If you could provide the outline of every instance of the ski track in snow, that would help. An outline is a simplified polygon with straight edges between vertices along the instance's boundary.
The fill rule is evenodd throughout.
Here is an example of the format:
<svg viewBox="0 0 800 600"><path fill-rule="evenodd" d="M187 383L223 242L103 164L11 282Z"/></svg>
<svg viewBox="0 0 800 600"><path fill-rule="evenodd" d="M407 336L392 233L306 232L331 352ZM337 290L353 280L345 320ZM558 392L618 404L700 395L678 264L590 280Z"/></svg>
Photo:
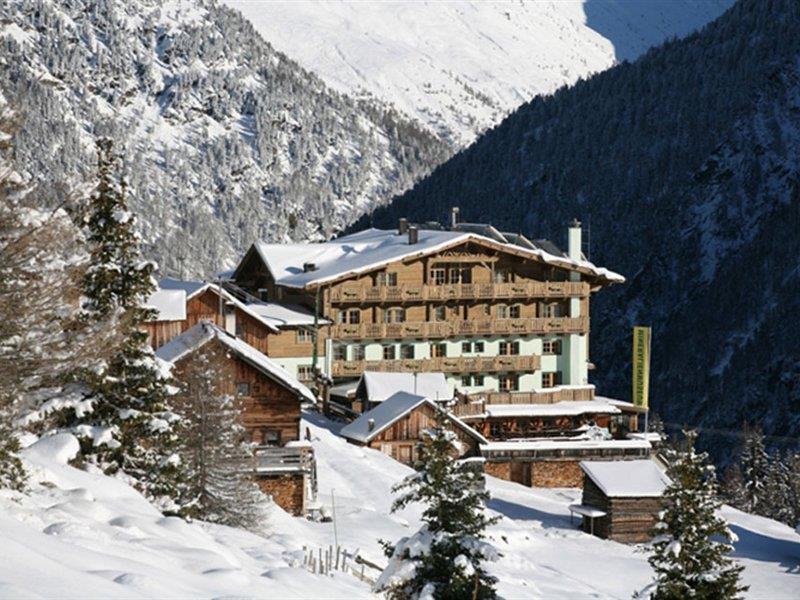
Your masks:
<svg viewBox="0 0 800 600"><path fill-rule="evenodd" d="M315 523L290 516L277 508L272 511L265 537L230 528L163 517L122 481L76 470L63 464L70 453L69 445L58 439L25 450L33 491L29 496L0 492L0 598L37 598L256 597L289 598L370 598L369 585L341 572L332 577L315 576L300 567L303 547L325 548L334 543L333 523ZM490 509L505 517L490 530L491 540L503 555L498 562L490 564L490 571L500 579L499 593L507 598L626 598L649 581L651 572L641 549L591 537L571 526L567 505L580 497L577 490L532 489L489 477ZM391 486L412 471L375 450L357 448L334 434L340 426L316 414L305 414L303 432L308 426L317 455L320 499L330 510L333 491L339 545L383 566L386 562L377 540L395 541L416 530L421 507L414 506L390 515ZM782 524L725 507L723 511L739 538L735 554L745 565L744 579L751 587L748 598L794 598L800 585L800 535Z"/></svg>

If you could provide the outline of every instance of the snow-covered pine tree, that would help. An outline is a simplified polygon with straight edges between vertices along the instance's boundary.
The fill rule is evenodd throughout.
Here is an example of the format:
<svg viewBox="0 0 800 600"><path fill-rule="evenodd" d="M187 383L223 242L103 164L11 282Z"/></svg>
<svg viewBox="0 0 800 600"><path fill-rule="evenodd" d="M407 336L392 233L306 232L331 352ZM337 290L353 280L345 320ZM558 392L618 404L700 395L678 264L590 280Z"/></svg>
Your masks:
<svg viewBox="0 0 800 600"><path fill-rule="evenodd" d="M82 276L88 263L81 233L63 209L41 210L41 189L32 187L9 167L10 141L17 122L14 113L0 93L0 487L21 488L24 484L24 471L17 455L19 449L18 434L33 421L39 421L54 406L64 404L65 398L56 398L48 405L42 405L42 396L56 396L64 376L80 365L90 366L98 363L115 338L113 330L101 324L82 322L77 318ZM60 204L66 204L61 195Z"/></svg>
<svg viewBox="0 0 800 600"><path fill-rule="evenodd" d="M793 509L792 522L788 524L794 527L800 527L800 452L793 452L788 455L786 461L789 474L790 489L789 490L790 503Z"/></svg>
<svg viewBox="0 0 800 600"><path fill-rule="evenodd" d="M738 464L734 463L726 468L723 474L720 485L720 492L722 500L726 503L740 510L745 510L747 503L747 498L744 483L744 479Z"/></svg>
<svg viewBox="0 0 800 600"><path fill-rule="evenodd" d="M95 465L108 474L123 473L132 478L136 487L164 510L170 512L181 509L177 499L184 497L185 480L176 450L180 439L180 418L170 407L170 396L173 392L168 366L154 356L141 325L153 313L142 306L156 286L151 274L156 266L142 259L133 215L126 208L126 187L119 175L119 160L109 139L97 141L98 157L98 182L88 204L85 220L92 261L84 279L83 319L90 322L117 319L122 341L103 369L93 372L83 370L78 376L89 388L88 397L81 410L70 408L60 414L60 425L74 432L81 441L81 460Z"/></svg>
<svg viewBox="0 0 800 600"><path fill-rule="evenodd" d="M765 448L761 430L757 427L745 427L744 441L740 456L740 467L744 482L746 501L744 510L757 514L761 514L761 504L765 501L764 488L769 469L770 458Z"/></svg>
<svg viewBox="0 0 800 600"><path fill-rule="evenodd" d="M795 510L790 468L789 463L791 456L787 453L784 459L778 452L771 458L764 484L764 494L759 508L762 515L794 527L797 523L795 519Z"/></svg>
<svg viewBox="0 0 800 600"><path fill-rule="evenodd" d="M226 350L212 340L193 353L190 360L185 361L181 367L182 390L176 397L177 408L184 416L183 441L180 453L184 464L191 478L184 515L204 520L254 530L265 529L267 498L253 481L254 459L252 446L240 421L241 413L236 399L224 391L234 388L234 375L222 366L226 364Z"/></svg>
<svg viewBox="0 0 800 600"><path fill-rule="evenodd" d="M395 486L394 492L404 492L394 502L391 510L395 511L417 501L426 505L422 517L424 526L411 537L403 538L393 545L384 542L384 548L390 561L375 585L375 590L384 592L389 599L406 600L422 598L460 600L465 598L488 599L496 597L495 578L486 572L483 562L497 559L498 555L494 547L484 541L486 528L497 520L485 514L485 504L490 495L485 491L483 475L462 461L454 460L452 454L456 438L446 427L444 417L440 412L436 427L418 445L420 458L415 467L418 471Z"/></svg>
<svg viewBox="0 0 800 600"><path fill-rule="evenodd" d="M724 519L717 514L721 504L717 497L717 485L714 467L708 463L707 454L694 452L696 432L685 431L685 450L677 452L670 451L668 475L672 481L664 492L663 505L656 528L657 536L653 542L651 555L649 561L655 572L655 581L636 596L656 600L683 600L687 598L702 600L728 600L738 598L748 589L739 582L743 567L734 563L727 555L732 549L733 535Z"/></svg>

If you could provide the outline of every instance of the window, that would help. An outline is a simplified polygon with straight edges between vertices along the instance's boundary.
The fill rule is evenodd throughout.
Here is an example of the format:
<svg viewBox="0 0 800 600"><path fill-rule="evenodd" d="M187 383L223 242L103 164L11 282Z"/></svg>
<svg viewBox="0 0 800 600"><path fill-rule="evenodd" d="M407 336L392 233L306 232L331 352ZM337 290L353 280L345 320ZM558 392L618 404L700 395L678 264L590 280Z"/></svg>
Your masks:
<svg viewBox="0 0 800 600"><path fill-rule="evenodd" d="M519 355L519 342L517 341L512 342L508 341L501 341L499 345L499 355Z"/></svg>
<svg viewBox="0 0 800 600"><path fill-rule="evenodd" d="M415 357L414 344L401 344L400 349L401 359L414 359Z"/></svg>
<svg viewBox="0 0 800 600"><path fill-rule="evenodd" d="M494 421L490 423L490 437L495 438L502 437L503 432L502 429L502 423Z"/></svg>
<svg viewBox="0 0 800 600"><path fill-rule="evenodd" d="M243 337L244 333L244 328L242 324L237 321L236 325L235 326L235 336L240 338Z"/></svg>
<svg viewBox="0 0 800 600"><path fill-rule="evenodd" d="M542 317L548 318L559 317L564 316L564 312L562 304L558 302L552 302L550 303L545 303L542 305L543 313Z"/></svg>
<svg viewBox="0 0 800 600"><path fill-rule="evenodd" d="M382 272L378 274L377 281L377 285L382 286L397 286L397 272Z"/></svg>
<svg viewBox="0 0 800 600"><path fill-rule="evenodd" d="M462 343L462 353L471 353L472 351L472 343L467 341L463 342Z"/></svg>
<svg viewBox="0 0 800 600"><path fill-rule="evenodd" d="M301 381L311 381L314 379L313 375L313 369L312 365L298 365L298 379Z"/></svg>
<svg viewBox="0 0 800 600"><path fill-rule="evenodd" d="M560 371L555 372L548 372L542 373L542 384L543 388L551 388L557 386L561 384L562 375Z"/></svg>
<svg viewBox="0 0 800 600"><path fill-rule="evenodd" d="M433 316L435 321L446 321L446 306L438 306L434 308Z"/></svg>
<svg viewBox="0 0 800 600"><path fill-rule="evenodd" d="M483 386L484 384L484 375L480 374L476 375L473 375L473 385L476 386Z"/></svg>
<svg viewBox="0 0 800 600"><path fill-rule="evenodd" d="M302 329L297 330L297 343L311 343L313 340L313 332L308 330Z"/></svg>
<svg viewBox="0 0 800 600"><path fill-rule="evenodd" d="M556 355L561 353L561 340L555 339L550 340L544 340L543 345L543 354Z"/></svg>
<svg viewBox="0 0 800 600"><path fill-rule="evenodd" d="M361 361L365 360L365 346L356 344L352 346L353 352L352 360Z"/></svg>
<svg viewBox="0 0 800 600"><path fill-rule="evenodd" d="M405 322L406 318L405 309L397 307L392 308L384 309L384 323L401 323Z"/></svg>
<svg viewBox="0 0 800 600"><path fill-rule="evenodd" d="M333 360L347 360L347 346L343 344L333 344Z"/></svg>
<svg viewBox="0 0 800 600"><path fill-rule="evenodd" d="M432 268L430 272L430 283L434 285L442 285L446 283L446 269L442 268Z"/></svg>
<svg viewBox="0 0 800 600"><path fill-rule="evenodd" d="M337 320L341 324L359 324L360 322L361 311L358 309L351 309L349 310L343 310L339 311Z"/></svg>
<svg viewBox="0 0 800 600"><path fill-rule="evenodd" d="M494 283L508 283L513 282L513 274L507 269L499 269L495 271L494 278Z"/></svg>
<svg viewBox="0 0 800 600"><path fill-rule="evenodd" d="M240 396L250 396L250 384L246 382L240 382L236 384L237 390L237 394Z"/></svg>
<svg viewBox="0 0 800 600"><path fill-rule="evenodd" d="M465 387L471 387L472 383L472 377L469 375L462 375L461 378L461 385Z"/></svg>
<svg viewBox="0 0 800 600"><path fill-rule="evenodd" d="M383 360L394 360L396 357L396 350L395 346L391 344L386 344L388 345L383 345L382 350Z"/></svg>
<svg viewBox="0 0 800 600"><path fill-rule="evenodd" d="M505 319L509 318L508 306L504 304L500 304L496 306L496 310L497 318L501 319Z"/></svg>
<svg viewBox="0 0 800 600"><path fill-rule="evenodd" d="M467 284L471 283L471 267L455 267L450 269L449 273L450 279L450 284Z"/></svg>
<svg viewBox="0 0 800 600"><path fill-rule="evenodd" d="M443 357L447 357L446 344L444 343L432 343L430 346L430 354L432 358Z"/></svg>
<svg viewBox="0 0 800 600"><path fill-rule="evenodd" d="M519 319L521 315L521 305L517 304L516 304L509 307L509 318L515 319Z"/></svg>
<svg viewBox="0 0 800 600"><path fill-rule="evenodd" d="M504 374L499 376L499 389L504 392L517 391L518 389L518 376L514 374Z"/></svg>
<svg viewBox="0 0 800 600"><path fill-rule="evenodd" d="M280 430L266 429L262 429L261 432L262 441L261 439L262 444L269 446L279 446L281 442L281 434Z"/></svg>
<svg viewBox="0 0 800 600"><path fill-rule="evenodd" d="M480 353L484 352L484 342L480 341L481 342L474 342L474 344L473 348L475 353Z"/></svg>

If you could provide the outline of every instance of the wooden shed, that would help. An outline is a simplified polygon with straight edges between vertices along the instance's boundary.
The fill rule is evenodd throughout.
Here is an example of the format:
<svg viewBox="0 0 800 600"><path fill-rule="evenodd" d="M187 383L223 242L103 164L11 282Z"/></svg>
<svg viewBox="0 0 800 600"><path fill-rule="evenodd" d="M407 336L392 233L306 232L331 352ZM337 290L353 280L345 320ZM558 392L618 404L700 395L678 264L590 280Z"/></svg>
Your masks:
<svg viewBox="0 0 800 600"><path fill-rule="evenodd" d="M630 461L584 461L579 464L585 476L581 505L571 505L569 510L583 517L582 529L599 537L626 543L646 542L651 539L661 506L663 492L670 481L653 460L634 460Z"/></svg>
<svg viewBox="0 0 800 600"><path fill-rule="evenodd" d="M340 435L352 443L377 449L402 463L412 465L417 459L417 446L424 431L436 427L436 418L439 408L435 402L425 397L404 392L398 392L364 413L351 423L341 429ZM479 455L479 444L485 444L487 439L456 417L449 413L445 413L449 428L455 433L459 446L455 453L458 458Z"/></svg>

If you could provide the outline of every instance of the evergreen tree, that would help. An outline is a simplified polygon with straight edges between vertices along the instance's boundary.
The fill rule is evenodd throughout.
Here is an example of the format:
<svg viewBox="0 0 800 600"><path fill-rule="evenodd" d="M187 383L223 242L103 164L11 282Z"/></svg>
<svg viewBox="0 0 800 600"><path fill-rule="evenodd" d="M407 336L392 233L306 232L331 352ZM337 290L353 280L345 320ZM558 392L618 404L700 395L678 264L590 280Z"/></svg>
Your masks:
<svg viewBox="0 0 800 600"><path fill-rule="evenodd" d="M194 352L181 366L182 391L177 398L179 410L185 417L181 454L190 482L184 515L222 524L256 530L264 528L267 499L253 480L254 466L253 448L241 423L241 412L236 399L225 391L233 388L235 383L233 374L221 366L227 363L225 350L212 340Z"/></svg>
<svg viewBox="0 0 800 600"><path fill-rule="evenodd" d="M744 480L739 465L734 463L728 466L723 475L720 487L721 496L724 502L740 510L744 510L747 505L747 498L744 484Z"/></svg>
<svg viewBox="0 0 800 600"><path fill-rule="evenodd" d="M418 471L395 486L394 491L403 493L393 504L392 510L396 511L414 502L424 503L425 507L422 517L424 526L411 537L402 539L395 545L383 544L390 561L376 584L376 591L383 591L390 599L399 600L427 598L460 600L464 598L483 599L496 598L495 578L487 573L483 565L485 560L497 560L496 550L483 540L486 527L497 520L485 515L485 504L490 496L485 492L483 474L470 467L470 463L453 459L452 454L456 438L445 426L444 417L440 412L436 428L427 434L419 446L420 458L415 467Z"/></svg>
<svg viewBox="0 0 800 600"><path fill-rule="evenodd" d="M760 514L767 517L792 526L796 526L795 517L795 508L793 504L791 474L789 468L789 454L785 461L781 455L776 453L770 461L768 471L764 483L764 492L763 499L760 505Z"/></svg>
<svg viewBox="0 0 800 600"><path fill-rule="evenodd" d="M769 469L769 457L764 446L762 433L759 427L752 428L746 427L744 443L740 456L740 467L744 482L746 502L744 510L757 514L761 514L762 503L765 502L765 484Z"/></svg>
<svg viewBox="0 0 800 600"><path fill-rule="evenodd" d="M171 387L169 369L154 356L141 325L153 314L142 306L155 287L152 275L155 266L141 258L135 220L127 209L125 183L118 178L118 160L109 139L98 140L98 183L90 199L85 221L92 260L84 280L84 321L118 320L122 341L104 368L94 372L82 371L78 377L89 385L88 401L78 410L72 407L60 414L60 424L75 433L81 441L81 460L96 465L108 474L123 473L132 478L136 487L166 511L179 510L175 500L184 496L185 483L176 449L180 439L180 419L170 406Z"/></svg>
<svg viewBox="0 0 800 600"><path fill-rule="evenodd" d="M661 600L683 600L688 597L703 600L727 600L737 598L748 588L740 584L740 574L743 568L726 556L732 549L733 535L724 519L716 513L721 505L717 497L717 487L714 467L709 464L706 453L697 454L694 449L696 432L686 431L685 451L670 452L668 475L672 481L664 492L663 505L656 528L657 536L653 543L649 562L655 572L655 581L637 596Z"/></svg>

